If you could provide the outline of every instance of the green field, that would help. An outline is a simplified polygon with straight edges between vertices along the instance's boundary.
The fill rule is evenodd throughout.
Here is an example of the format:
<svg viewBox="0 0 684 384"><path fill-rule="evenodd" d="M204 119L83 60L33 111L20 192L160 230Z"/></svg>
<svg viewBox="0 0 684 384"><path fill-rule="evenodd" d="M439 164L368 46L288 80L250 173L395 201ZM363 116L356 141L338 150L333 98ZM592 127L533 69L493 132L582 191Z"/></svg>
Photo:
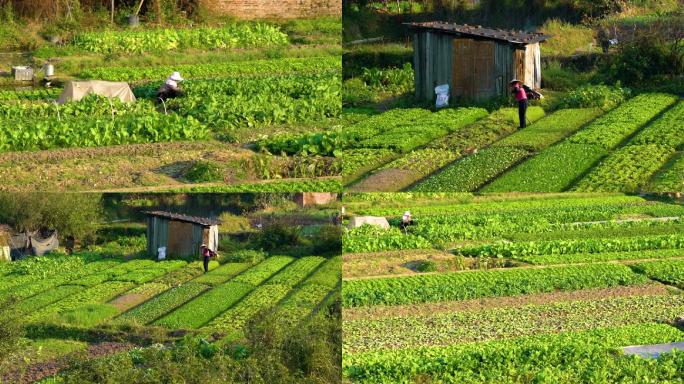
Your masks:
<svg viewBox="0 0 684 384"><path fill-rule="evenodd" d="M345 202L350 215L386 216L393 228L387 230L365 227L347 230L344 240L342 299L344 309L343 330L343 372L351 382L376 383L443 382L484 383L495 382L586 382L639 382L646 374L655 382L678 382L684 355L679 351L652 359L622 355L619 347L684 341L684 334L674 322L684 307L684 297L678 289L684 280L684 239L681 235L684 206L675 202L615 194L579 194L517 195L417 194L351 194ZM404 210L412 211L414 222L404 233L396 227Z"/></svg>

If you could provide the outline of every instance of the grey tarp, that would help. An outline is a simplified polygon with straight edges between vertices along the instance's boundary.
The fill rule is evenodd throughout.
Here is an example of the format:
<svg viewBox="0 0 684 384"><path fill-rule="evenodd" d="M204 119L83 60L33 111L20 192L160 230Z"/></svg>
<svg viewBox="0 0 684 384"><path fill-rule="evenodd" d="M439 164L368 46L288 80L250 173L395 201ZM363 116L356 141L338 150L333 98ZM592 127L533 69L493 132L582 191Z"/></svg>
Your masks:
<svg viewBox="0 0 684 384"><path fill-rule="evenodd" d="M41 256L49 252L58 248L59 244L57 233L57 231L36 231L32 232L28 232L10 235L11 258L14 260L30 255Z"/></svg>
<svg viewBox="0 0 684 384"><path fill-rule="evenodd" d="M134 102L136 99L128 83L122 82L94 81L69 81L66 85L58 100L58 104L63 104L70 101L77 101L90 94L94 94L111 98L118 98L123 102Z"/></svg>

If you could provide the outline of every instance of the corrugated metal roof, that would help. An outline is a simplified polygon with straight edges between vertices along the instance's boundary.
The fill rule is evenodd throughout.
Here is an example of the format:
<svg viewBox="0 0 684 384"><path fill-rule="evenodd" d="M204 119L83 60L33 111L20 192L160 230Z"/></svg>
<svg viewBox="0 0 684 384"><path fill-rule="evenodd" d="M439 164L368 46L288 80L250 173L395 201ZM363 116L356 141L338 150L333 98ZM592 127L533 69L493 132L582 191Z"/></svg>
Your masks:
<svg viewBox="0 0 684 384"><path fill-rule="evenodd" d="M190 216L188 215L169 212L159 211L146 211L145 214L147 215L160 217L169 219L177 221L182 221L206 226L219 225L220 221L216 219L202 217Z"/></svg>
<svg viewBox="0 0 684 384"><path fill-rule="evenodd" d="M470 25L466 24L462 25L444 22L432 21L434 22L425 22L403 23L413 29L427 29L451 34L461 36L470 36L487 39L502 41L517 44L528 44L540 42L548 39L552 36L537 32L530 32L489 28L483 27L479 25Z"/></svg>

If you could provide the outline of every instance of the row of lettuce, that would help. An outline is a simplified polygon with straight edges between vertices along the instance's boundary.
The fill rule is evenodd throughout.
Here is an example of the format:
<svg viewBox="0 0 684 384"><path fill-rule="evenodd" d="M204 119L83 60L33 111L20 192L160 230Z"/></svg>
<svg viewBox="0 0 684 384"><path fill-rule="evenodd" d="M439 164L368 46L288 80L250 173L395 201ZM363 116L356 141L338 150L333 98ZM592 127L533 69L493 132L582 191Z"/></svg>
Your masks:
<svg viewBox="0 0 684 384"><path fill-rule="evenodd" d="M92 326L108 321L115 322L159 325L175 329L198 329L204 326L207 331L221 329L238 338L244 324L252 318L270 311L276 314L282 326L293 326L307 318L338 286L340 278L340 258L326 259L314 256L296 259L284 256L272 256L255 265L247 263L212 263L210 273L203 274L199 262L171 261L157 262L139 259L126 262L114 259L104 259L94 254L80 254L75 257L48 257L48 261L28 268L14 267L4 268L0 295L4 298L13 297L16 302L10 302L0 311L19 317L26 323L50 323Z"/></svg>
<svg viewBox="0 0 684 384"><path fill-rule="evenodd" d="M328 57L308 64L296 59L279 62L260 61L254 66L261 75L244 78L231 77L213 80L188 80L184 86L187 96L158 106L154 100L159 83L145 83L133 89L139 100L130 105L91 96L81 101L59 105L45 101L20 100L25 96L30 99L33 92L42 95L43 91L18 92L15 99L0 106L0 151L15 151L73 147L85 147L184 140L200 140L215 137L231 140L237 128L314 121L339 116L341 112L339 101L339 58ZM301 66L309 66L321 72L316 74L297 74ZM284 75L268 75L273 66L282 68ZM243 63L244 68L250 68L249 63Z"/></svg>
<svg viewBox="0 0 684 384"><path fill-rule="evenodd" d="M560 109L546 117L540 107L528 109L528 127L518 131L516 111L504 108L487 116L485 111L462 108L434 113L420 109L398 109L364 119L341 134L335 148L344 156L344 175L346 182L353 182L364 176L371 180L374 175L390 174L401 179L390 186L395 190L446 192L470 191L497 192L615 191L634 192L644 188L650 191L673 192L681 189L681 176L676 172L682 168L684 105L676 95L647 93L628 100L607 112L597 108ZM285 142L270 142L267 144L293 153L315 140L310 137L297 137ZM369 133L367 140L354 141L356 129ZM477 123L468 117L477 116Z"/></svg>
<svg viewBox="0 0 684 384"><path fill-rule="evenodd" d="M673 324L684 308L684 245L681 205L649 200L636 196L571 194L559 196L482 196L409 193L395 199L396 194L353 197L348 208L356 214L386 216L394 227L388 231L362 227L348 232L343 244L355 252L409 248L451 247L456 243L455 253L475 258L504 257L534 265L486 270L412 274L389 277L346 278L342 286L342 299L346 314L343 324L343 376L356 383L457 382L461 383L520 382L677 382L681 376L684 353L676 350L651 359L622 354L624 346L683 342L684 333ZM414 214L414 222L406 232L397 230L399 219L406 208ZM395 252L357 255L381 262ZM391 231L392 239L379 240Z"/></svg>

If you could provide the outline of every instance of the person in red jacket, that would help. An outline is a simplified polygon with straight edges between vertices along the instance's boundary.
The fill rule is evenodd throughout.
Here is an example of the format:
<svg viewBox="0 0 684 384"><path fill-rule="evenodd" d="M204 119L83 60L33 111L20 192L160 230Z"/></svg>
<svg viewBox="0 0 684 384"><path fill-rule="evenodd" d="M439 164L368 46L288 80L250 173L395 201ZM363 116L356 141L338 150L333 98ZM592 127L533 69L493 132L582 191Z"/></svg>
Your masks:
<svg viewBox="0 0 684 384"><path fill-rule="evenodd" d="M510 83L511 89L518 103L518 107L520 124L520 128L526 128L526 112L528 105L528 100L526 92L520 80L514 79Z"/></svg>

